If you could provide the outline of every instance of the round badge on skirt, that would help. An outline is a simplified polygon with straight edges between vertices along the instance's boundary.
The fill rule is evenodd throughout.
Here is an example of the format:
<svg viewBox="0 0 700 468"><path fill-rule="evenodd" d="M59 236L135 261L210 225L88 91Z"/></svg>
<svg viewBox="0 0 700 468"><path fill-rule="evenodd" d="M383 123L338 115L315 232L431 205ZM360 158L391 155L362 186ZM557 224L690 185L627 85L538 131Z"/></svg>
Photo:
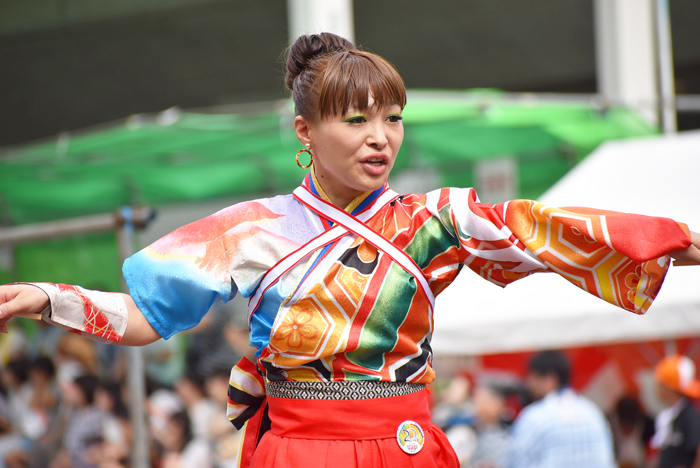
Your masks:
<svg viewBox="0 0 700 468"><path fill-rule="evenodd" d="M423 431L419 424L408 419L400 424L397 430L397 435L396 435L398 444L405 453L414 454L420 451L424 445L425 439Z"/></svg>

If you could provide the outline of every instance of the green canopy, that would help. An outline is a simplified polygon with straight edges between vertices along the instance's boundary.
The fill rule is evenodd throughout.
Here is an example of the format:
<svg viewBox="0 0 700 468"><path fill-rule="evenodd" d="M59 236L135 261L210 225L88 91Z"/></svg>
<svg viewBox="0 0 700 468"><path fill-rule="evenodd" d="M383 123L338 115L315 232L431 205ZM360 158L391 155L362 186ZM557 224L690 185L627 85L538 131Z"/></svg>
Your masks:
<svg viewBox="0 0 700 468"><path fill-rule="evenodd" d="M298 185L306 172L295 165L294 156L300 145L293 134L291 104L279 111L254 114L220 114L180 113L173 116L131 119L110 128L62 136L53 141L0 151L0 201L5 225L22 224L111 211L125 204L155 206L223 197L286 193ZM653 134L657 131L632 112L621 107L601 111L586 103L564 103L506 98L494 91L477 90L460 92L416 91L409 93L409 103L404 111L405 138L393 174L409 169L433 170L441 186L476 186L475 169L477 162L507 156L517 162L519 197L535 198L604 140ZM84 241L65 240L15 248L16 279L76 280L67 271L83 270L89 278L74 282L104 284L113 289L118 288L117 274L106 280L93 274L104 269L108 255L116 256L112 236L86 237ZM97 266L89 269L84 263L92 258ZM58 262L64 265L60 271L48 266ZM69 258L82 258L79 268ZM78 251L103 253L82 256Z"/></svg>

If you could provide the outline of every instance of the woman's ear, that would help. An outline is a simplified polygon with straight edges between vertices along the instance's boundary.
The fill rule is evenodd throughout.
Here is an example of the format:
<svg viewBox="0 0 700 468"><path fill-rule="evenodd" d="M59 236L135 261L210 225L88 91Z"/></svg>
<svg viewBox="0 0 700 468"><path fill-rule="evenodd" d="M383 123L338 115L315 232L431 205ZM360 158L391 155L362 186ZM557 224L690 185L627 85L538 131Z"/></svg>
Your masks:
<svg viewBox="0 0 700 468"><path fill-rule="evenodd" d="M308 121L304 117L300 116L296 116L294 121L294 125L295 133L299 141L305 146L308 144L311 144L310 130L310 126Z"/></svg>

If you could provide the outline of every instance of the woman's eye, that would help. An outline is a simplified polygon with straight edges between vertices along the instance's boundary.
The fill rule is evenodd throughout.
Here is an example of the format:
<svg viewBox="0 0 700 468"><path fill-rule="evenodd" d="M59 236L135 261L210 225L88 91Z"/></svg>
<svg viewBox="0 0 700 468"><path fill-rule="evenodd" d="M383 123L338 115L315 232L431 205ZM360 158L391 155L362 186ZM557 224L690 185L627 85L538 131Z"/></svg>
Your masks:
<svg viewBox="0 0 700 468"><path fill-rule="evenodd" d="M345 120L345 122L357 124L366 122L366 121L365 117L361 116L355 116Z"/></svg>
<svg viewBox="0 0 700 468"><path fill-rule="evenodd" d="M395 114L394 115L390 115L386 120L389 122L396 123L401 121L402 119L403 118L399 115Z"/></svg>

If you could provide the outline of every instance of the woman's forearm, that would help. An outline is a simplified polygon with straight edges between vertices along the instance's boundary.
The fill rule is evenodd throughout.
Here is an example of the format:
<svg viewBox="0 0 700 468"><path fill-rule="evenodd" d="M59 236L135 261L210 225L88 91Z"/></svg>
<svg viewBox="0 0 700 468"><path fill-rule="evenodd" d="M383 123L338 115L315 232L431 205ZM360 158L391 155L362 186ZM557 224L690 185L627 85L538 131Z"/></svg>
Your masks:
<svg viewBox="0 0 700 468"><path fill-rule="evenodd" d="M48 283L26 283L0 286L0 331L4 331L6 321L15 316L41 318L47 322L81 334L86 337L97 341L135 346L145 345L155 341L161 337L144 316L130 296L126 294L88 290L78 286Z"/></svg>
<svg viewBox="0 0 700 468"><path fill-rule="evenodd" d="M121 340L117 344L129 346L142 346L156 341L162 337L158 333L148 321L130 296L126 294L116 293L121 295L127 307L128 315L127 328Z"/></svg>

